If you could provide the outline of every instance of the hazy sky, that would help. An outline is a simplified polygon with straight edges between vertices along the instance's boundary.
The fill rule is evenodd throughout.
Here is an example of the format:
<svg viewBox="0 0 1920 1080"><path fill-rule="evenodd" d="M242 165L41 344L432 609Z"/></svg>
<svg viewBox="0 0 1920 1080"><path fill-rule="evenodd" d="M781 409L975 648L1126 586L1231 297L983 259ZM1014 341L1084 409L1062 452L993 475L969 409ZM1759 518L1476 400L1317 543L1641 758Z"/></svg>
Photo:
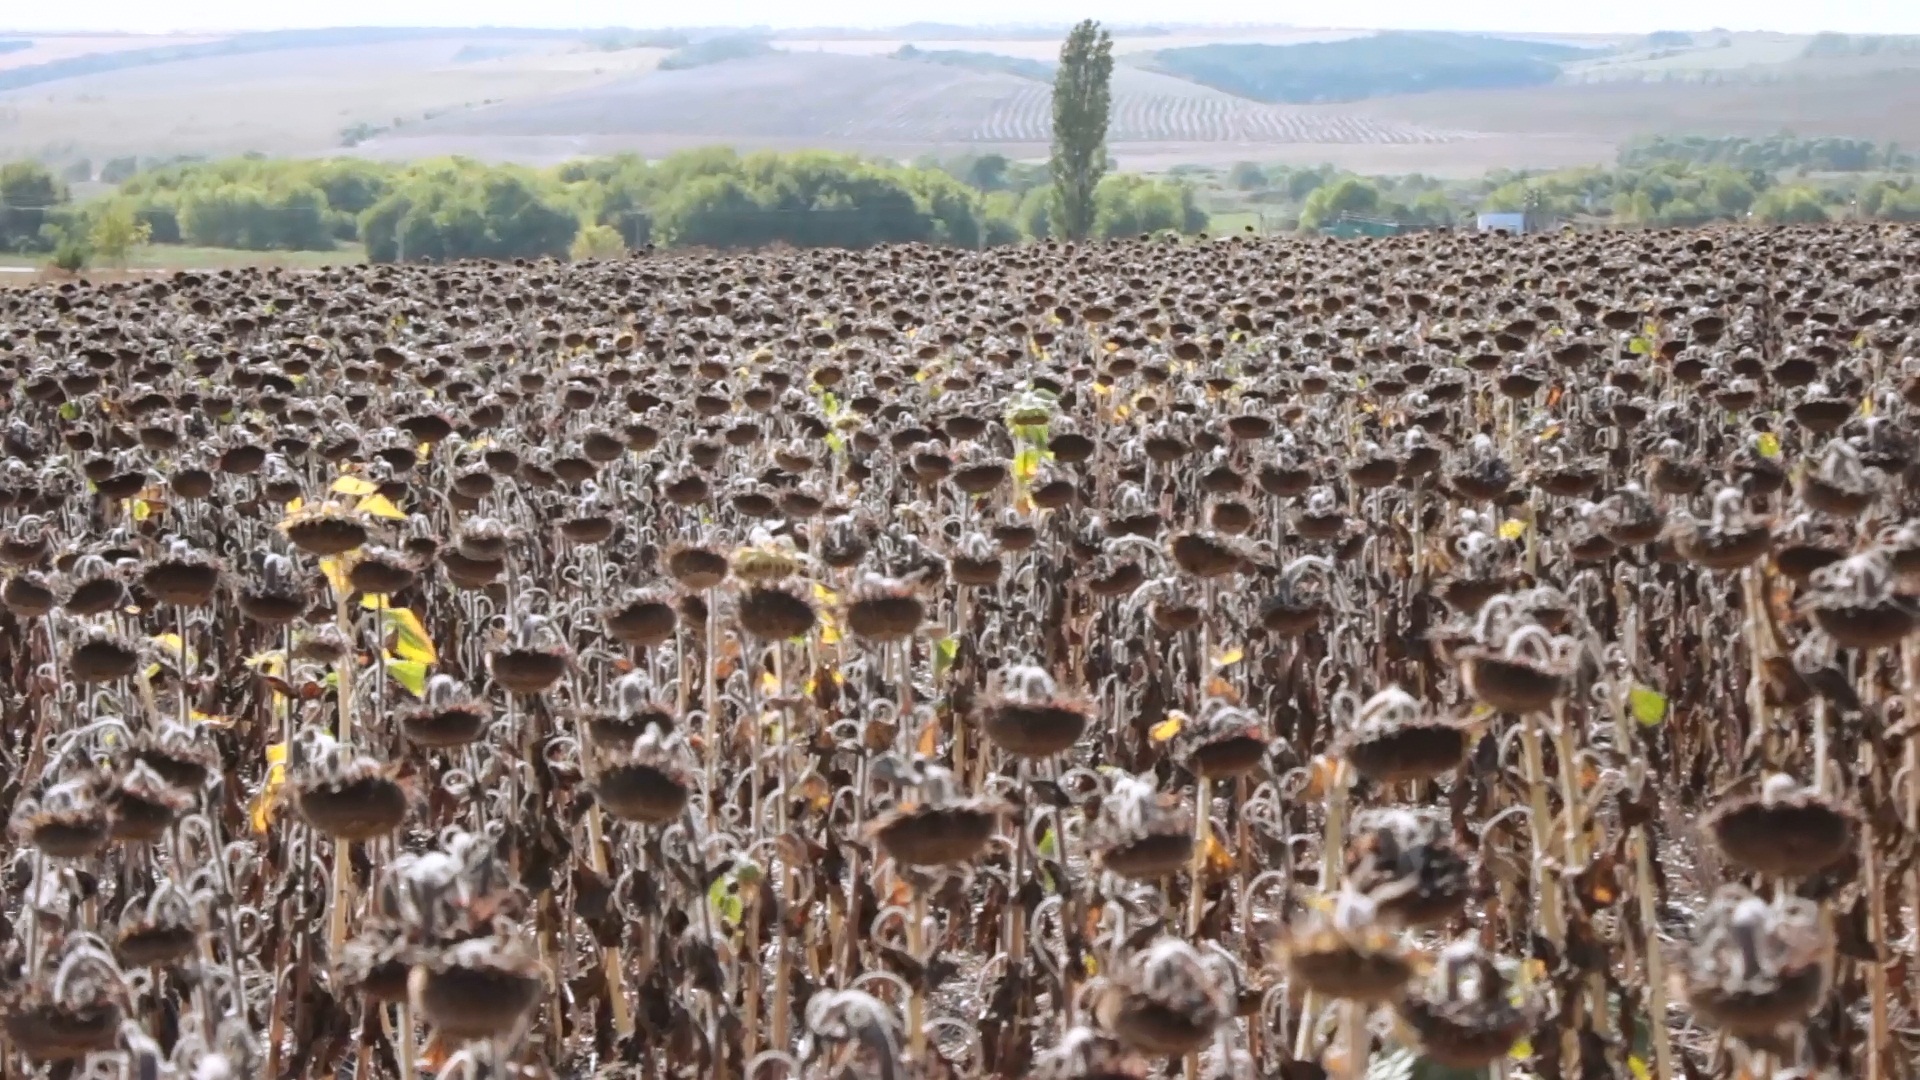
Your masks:
<svg viewBox="0 0 1920 1080"><path fill-rule="evenodd" d="M672 5L622 0L280 0L87 0L79 3L39 4L24 0L0 0L0 30L166 31L188 29L255 29L356 25L459 26L490 25L515 26L827 25L870 26L925 20L971 24L1064 22L1090 16L1112 21L1291 23L1314 26L1498 29L1515 31L1620 32L1719 27L1789 31L1920 32L1920 0L1638 0L1611 0L1582 4L1541 3L1536 0L1356 0L1293 7L1254 0L924 0L902 4L896 0L712 0Z"/></svg>

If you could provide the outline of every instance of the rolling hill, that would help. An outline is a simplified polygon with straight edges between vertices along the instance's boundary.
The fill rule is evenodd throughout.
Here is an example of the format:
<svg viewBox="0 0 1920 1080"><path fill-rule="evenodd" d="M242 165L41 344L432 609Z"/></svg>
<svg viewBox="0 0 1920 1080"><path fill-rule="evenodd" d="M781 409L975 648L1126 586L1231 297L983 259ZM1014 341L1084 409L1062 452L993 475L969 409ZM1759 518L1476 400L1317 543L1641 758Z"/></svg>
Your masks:
<svg viewBox="0 0 1920 1080"><path fill-rule="evenodd" d="M389 158L460 152L484 158L542 160L621 150L652 154L719 142L750 149L816 147L898 156L992 149L1028 157L1044 154L1050 120L1048 73L1059 43L1048 36L929 27L857 32L809 30L759 35L746 45L718 32L359 29L189 36L0 34L0 160L34 156L60 165L119 156L365 153ZM1644 134L1752 135L1780 133L1920 142L1920 42L1902 38L1671 31L1628 38L1418 34L1278 26L1162 30L1122 28L1117 38L1111 151L1130 168L1256 160L1440 173L1609 161L1622 141Z"/></svg>
<svg viewBox="0 0 1920 1080"><path fill-rule="evenodd" d="M1525 87L1551 83L1560 77L1563 63L1592 56L1593 50L1552 43L1453 33L1385 32L1362 38L1281 45L1259 44L1218 44L1162 50L1151 54L1146 62L1156 69L1233 94L1261 101L1303 103L1354 101L1383 96L1448 89Z"/></svg>
<svg viewBox="0 0 1920 1080"><path fill-rule="evenodd" d="M1043 82L1004 73L871 56L783 53L653 74L529 101L468 110L415 125L370 145L384 152L409 139L571 136L588 137L703 136L722 143L768 138L811 140L826 145L1046 143L1051 124L1051 87ZM1267 106L1163 74L1122 67L1115 72L1110 143L1434 143L1460 136L1436 130Z"/></svg>

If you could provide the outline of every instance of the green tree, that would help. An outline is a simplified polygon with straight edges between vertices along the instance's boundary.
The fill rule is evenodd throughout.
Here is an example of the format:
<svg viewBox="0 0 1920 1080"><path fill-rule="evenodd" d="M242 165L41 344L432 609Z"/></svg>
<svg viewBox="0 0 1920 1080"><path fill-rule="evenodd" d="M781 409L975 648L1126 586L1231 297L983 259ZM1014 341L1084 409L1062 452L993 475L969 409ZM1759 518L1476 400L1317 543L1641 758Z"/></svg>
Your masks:
<svg viewBox="0 0 1920 1080"><path fill-rule="evenodd" d="M1785 186L1770 190L1756 201L1752 212L1755 218L1765 222L1779 224L1800 224L1828 221L1828 212L1821 203L1817 192L1805 186Z"/></svg>
<svg viewBox="0 0 1920 1080"><path fill-rule="evenodd" d="M95 257L113 266L123 266L133 249L147 243L152 231L149 223L141 219L130 202L116 199L103 204L93 215L88 234L88 242Z"/></svg>
<svg viewBox="0 0 1920 1080"><path fill-rule="evenodd" d="M1008 174L1011 161L1003 154L991 153L972 159L967 165L960 179L977 190L990 193L1003 190L1008 187Z"/></svg>
<svg viewBox="0 0 1920 1080"><path fill-rule="evenodd" d="M1301 229L1317 229L1337 219L1343 214L1366 216L1375 214L1380 208L1382 201L1381 193L1374 184L1356 177L1346 177L1333 184L1316 188L1303 205L1299 221Z"/></svg>
<svg viewBox="0 0 1920 1080"><path fill-rule="evenodd" d="M1170 230L1183 233L1196 233L1206 228L1208 218L1194 200L1192 189L1183 183L1151 180L1142 176L1122 174L1104 177L1097 193L1096 235L1107 238L1120 238Z"/></svg>
<svg viewBox="0 0 1920 1080"><path fill-rule="evenodd" d="M1025 235L1020 223L1021 197L1009 191L994 192L986 198L982 211L983 245L992 246L1018 243Z"/></svg>
<svg viewBox="0 0 1920 1080"><path fill-rule="evenodd" d="M1056 220L1060 234L1070 239L1082 239L1093 231L1097 212L1096 191L1106 167L1106 138L1109 125L1113 60L1111 35L1092 19L1077 24L1062 46L1053 92L1053 137L1051 161Z"/></svg>
<svg viewBox="0 0 1920 1080"><path fill-rule="evenodd" d="M1234 163L1227 174L1227 184L1238 191L1252 191L1261 189L1267 186L1267 178L1265 172L1258 164L1248 161Z"/></svg>
<svg viewBox="0 0 1920 1080"><path fill-rule="evenodd" d="M121 183L135 175L139 169L137 158L130 156L111 158L101 166L99 178L101 182L113 184Z"/></svg>
<svg viewBox="0 0 1920 1080"><path fill-rule="evenodd" d="M625 253L626 247L618 231L607 225L592 225L581 229L569 249L570 257L576 261L615 258Z"/></svg>
<svg viewBox="0 0 1920 1080"><path fill-rule="evenodd" d="M1460 210L1442 190L1434 189L1423 192L1417 196L1407 209L1403 219L1413 225L1425 227L1441 227L1454 225L1460 218Z"/></svg>
<svg viewBox="0 0 1920 1080"><path fill-rule="evenodd" d="M42 233L55 211L69 201L67 187L44 166L36 162L15 162L0 166L0 250L34 252L50 250L52 241Z"/></svg>
<svg viewBox="0 0 1920 1080"><path fill-rule="evenodd" d="M1033 188L1021 200L1015 217L1025 235L1033 239L1047 239L1055 235L1055 216L1056 200L1053 188Z"/></svg>

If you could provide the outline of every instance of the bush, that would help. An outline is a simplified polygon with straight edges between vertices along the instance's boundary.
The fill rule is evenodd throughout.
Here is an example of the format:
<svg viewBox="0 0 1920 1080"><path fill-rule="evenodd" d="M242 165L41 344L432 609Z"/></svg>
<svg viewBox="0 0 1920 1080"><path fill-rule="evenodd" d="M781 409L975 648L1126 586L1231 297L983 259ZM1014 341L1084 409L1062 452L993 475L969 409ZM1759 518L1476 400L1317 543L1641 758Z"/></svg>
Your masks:
<svg viewBox="0 0 1920 1080"><path fill-rule="evenodd" d="M68 273L76 273L86 268L90 263L93 257L92 249L84 239L74 236L68 236L57 242L49 261L49 266Z"/></svg>
<svg viewBox="0 0 1920 1080"><path fill-rule="evenodd" d="M569 249L569 256L576 261L596 259L615 258L625 253L626 247L619 233L608 225L592 225L581 229Z"/></svg>

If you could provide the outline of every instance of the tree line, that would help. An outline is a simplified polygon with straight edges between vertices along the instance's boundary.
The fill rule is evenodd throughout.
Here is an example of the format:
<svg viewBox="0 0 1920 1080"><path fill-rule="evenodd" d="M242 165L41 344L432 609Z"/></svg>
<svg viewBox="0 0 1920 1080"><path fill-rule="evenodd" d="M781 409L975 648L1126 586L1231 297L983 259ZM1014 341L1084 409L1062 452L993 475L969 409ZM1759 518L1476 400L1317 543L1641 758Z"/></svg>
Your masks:
<svg viewBox="0 0 1920 1080"><path fill-rule="evenodd" d="M293 160L251 157L163 164L124 176L114 193L76 203L64 178L36 162L17 162L0 169L0 249L36 254L86 244L100 220L131 221L151 242L258 251L327 251L359 242L372 260L591 256L656 245L738 248L772 245L860 247L887 242L922 242L971 248L1055 234L1052 199L1029 185L1005 186L1019 171L1009 162L983 168L980 187L938 163L903 164L827 152L741 154L706 148L652 161L631 155L579 160L546 170L448 157L400 165L359 159ZM1176 182L1113 174L1098 181L1094 191L1091 235L1118 236L1167 229L1197 231L1207 224L1191 190Z"/></svg>
<svg viewBox="0 0 1920 1080"><path fill-rule="evenodd" d="M1882 170L1913 170L1920 166L1920 156L1903 150L1895 143L1878 143L1872 140L1834 137L1798 137L1784 134L1760 138L1734 136L1658 135L1632 140L1618 154L1619 165L1636 169L1669 162L1776 171L1795 169L1819 172L1858 172Z"/></svg>
<svg viewBox="0 0 1920 1080"><path fill-rule="evenodd" d="M1585 167L1543 172L1495 170L1470 180L1445 180L1425 175L1360 176L1329 166L1307 167L1236 165L1219 180L1249 206L1271 211L1274 219L1309 229L1321 227L1345 215L1384 219L1420 228L1468 225L1476 213L1532 211L1556 221L1639 226L1692 226L1716 222L1800 223L1857 218L1920 222L1920 176L1913 173L1805 175L1781 171L1669 160L1636 167Z"/></svg>

